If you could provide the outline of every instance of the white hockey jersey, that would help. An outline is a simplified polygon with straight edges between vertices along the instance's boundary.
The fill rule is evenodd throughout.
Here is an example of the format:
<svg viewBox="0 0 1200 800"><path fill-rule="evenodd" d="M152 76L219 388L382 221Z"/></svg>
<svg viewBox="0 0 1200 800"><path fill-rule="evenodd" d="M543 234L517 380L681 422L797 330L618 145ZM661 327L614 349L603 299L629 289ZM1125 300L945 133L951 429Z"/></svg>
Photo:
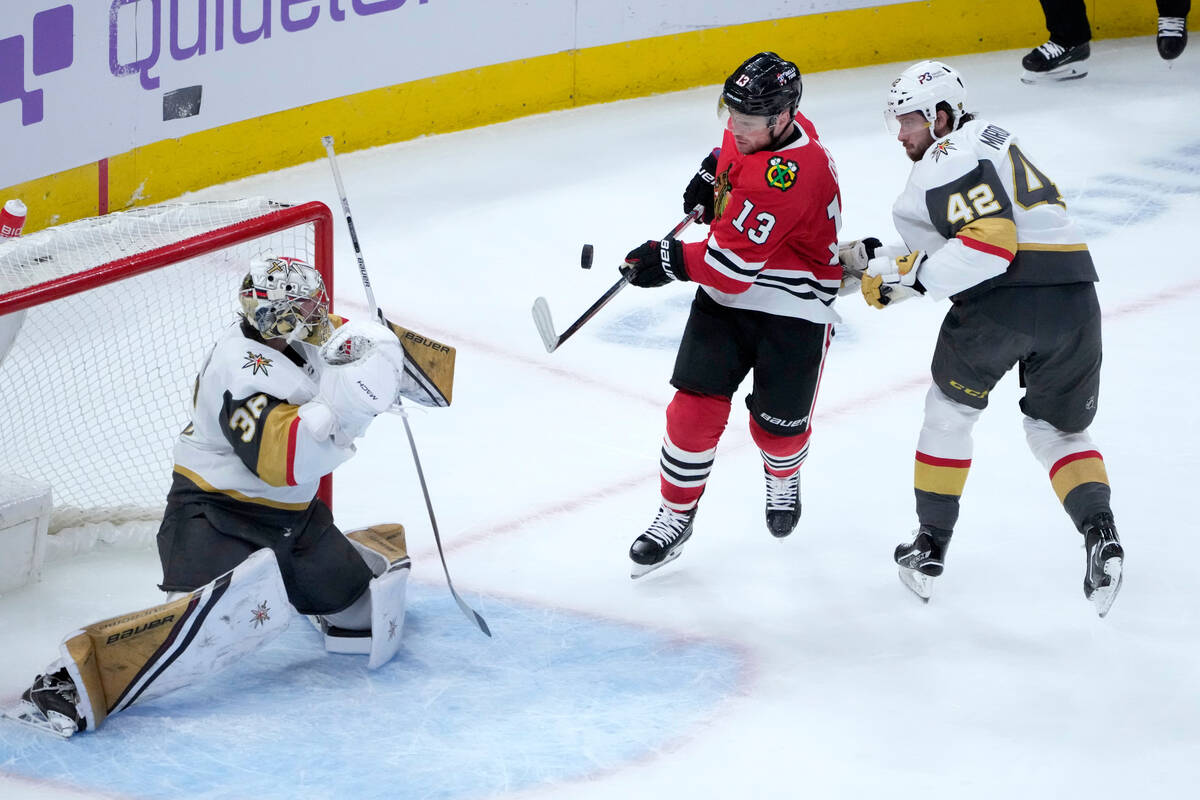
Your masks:
<svg viewBox="0 0 1200 800"><path fill-rule="evenodd" d="M320 478L353 456L354 446L338 447L331 438L318 441L301 428L299 407L315 397L319 384L319 348L303 342L294 343L283 353L264 344L243 324L231 326L218 340L196 379L193 418L178 438L174 451L175 471L205 491L223 494L234 500L287 510L304 510L314 498Z"/></svg>
<svg viewBox="0 0 1200 800"><path fill-rule="evenodd" d="M912 169L905 189L893 206L894 223L907 248L926 252L930 256L921 267L918 279L932 299L968 296L998 286L1027 286L1097 281L1092 259L1078 229L1068 215L1061 194L1051 179L1031 162L1010 132L977 118L933 143Z"/></svg>

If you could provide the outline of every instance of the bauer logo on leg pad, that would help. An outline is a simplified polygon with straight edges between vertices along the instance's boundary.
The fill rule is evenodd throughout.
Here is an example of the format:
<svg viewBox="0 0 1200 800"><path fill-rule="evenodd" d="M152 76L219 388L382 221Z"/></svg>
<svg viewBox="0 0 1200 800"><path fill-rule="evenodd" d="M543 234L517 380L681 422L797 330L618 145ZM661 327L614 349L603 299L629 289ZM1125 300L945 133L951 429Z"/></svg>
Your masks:
<svg viewBox="0 0 1200 800"><path fill-rule="evenodd" d="M206 585L171 602L90 625L66 638L60 648L60 656L79 692L88 729L94 730L108 715L122 710L137 700L158 696L204 679L270 641L288 626L290 607L274 553L267 548L254 553L239 566Z"/></svg>

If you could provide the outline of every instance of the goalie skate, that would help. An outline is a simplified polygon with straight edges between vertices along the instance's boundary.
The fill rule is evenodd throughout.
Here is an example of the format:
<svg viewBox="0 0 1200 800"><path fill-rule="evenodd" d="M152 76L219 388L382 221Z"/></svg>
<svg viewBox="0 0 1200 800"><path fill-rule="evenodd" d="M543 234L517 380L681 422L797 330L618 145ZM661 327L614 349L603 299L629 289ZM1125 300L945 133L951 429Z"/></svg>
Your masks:
<svg viewBox="0 0 1200 800"><path fill-rule="evenodd" d="M66 739L87 727L86 722L80 715L77 706L79 699L75 686L65 669L60 669L51 674L38 675L31 687L22 694L19 704L13 708L0 711L2 716Z"/></svg>
<svg viewBox="0 0 1200 800"><path fill-rule="evenodd" d="M63 739L69 738L77 731L73 725L57 724L41 713L32 703L22 700L19 704L10 708L0 709L0 718L7 719L36 729Z"/></svg>

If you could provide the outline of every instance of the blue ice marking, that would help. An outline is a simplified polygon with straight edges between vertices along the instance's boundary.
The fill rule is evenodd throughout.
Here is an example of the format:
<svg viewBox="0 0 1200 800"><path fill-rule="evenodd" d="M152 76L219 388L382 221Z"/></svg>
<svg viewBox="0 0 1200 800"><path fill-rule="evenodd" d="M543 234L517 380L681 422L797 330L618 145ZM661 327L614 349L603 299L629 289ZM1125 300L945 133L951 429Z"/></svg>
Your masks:
<svg viewBox="0 0 1200 800"><path fill-rule="evenodd" d="M1066 198L1068 211L1078 221L1085 239L1098 238L1112 231L1151 221L1165 213L1176 196L1188 196L1200 193L1200 184L1194 180L1200 173L1200 142L1194 142L1177 148L1166 155L1143 159L1136 175L1105 173L1091 179L1085 189Z"/></svg>
<svg viewBox="0 0 1200 800"><path fill-rule="evenodd" d="M598 336L602 341L647 349L676 350L680 342L694 292L676 290L672 292L661 291L652 296L655 302L635 308L606 322L599 330Z"/></svg>
<svg viewBox="0 0 1200 800"><path fill-rule="evenodd" d="M135 706L105 722L99 731L63 741L15 723L0 722L0 772L137 798L249 797L258 800L305 797L466 798L581 778L646 756L691 733L737 685L745 667L738 651L718 642L676 639L659 632L561 610L491 600L483 610L496 636L489 641L463 620L440 586L410 585L405 642L396 660L373 673L365 670L366 657L326 655L314 628L297 616L285 634L255 656L199 685Z"/></svg>

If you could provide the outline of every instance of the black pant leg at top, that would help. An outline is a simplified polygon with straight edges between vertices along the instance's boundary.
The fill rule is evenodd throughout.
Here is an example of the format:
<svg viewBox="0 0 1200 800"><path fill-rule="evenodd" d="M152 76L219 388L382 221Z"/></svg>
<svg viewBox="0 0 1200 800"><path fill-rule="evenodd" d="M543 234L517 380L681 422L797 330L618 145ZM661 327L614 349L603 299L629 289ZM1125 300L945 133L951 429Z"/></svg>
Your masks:
<svg viewBox="0 0 1200 800"><path fill-rule="evenodd" d="M699 394L731 398L748 373L754 370L753 389L746 399L747 406L756 422L769 432L784 436L800 435L809 429L810 414L820 378L830 326L802 319L727 307L716 302L701 288L694 299L677 357L671 383L678 389Z"/></svg>
<svg viewBox="0 0 1200 800"><path fill-rule="evenodd" d="M329 507L317 499L300 512L284 511L236 501L222 495L203 492L177 473L157 539L163 571L163 591L193 591L232 569L259 548L273 549L290 602L300 614L335 613L349 606L362 595L373 575L347 538L335 527Z"/></svg>
<svg viewBox="0 0 1200 800"><path fill-rule="evenodd" d="M1084 0L1040 0L1045 15L1046 25L1051 40L1065 47L1077 46L1091 40L1091 31Z"/></svg>

